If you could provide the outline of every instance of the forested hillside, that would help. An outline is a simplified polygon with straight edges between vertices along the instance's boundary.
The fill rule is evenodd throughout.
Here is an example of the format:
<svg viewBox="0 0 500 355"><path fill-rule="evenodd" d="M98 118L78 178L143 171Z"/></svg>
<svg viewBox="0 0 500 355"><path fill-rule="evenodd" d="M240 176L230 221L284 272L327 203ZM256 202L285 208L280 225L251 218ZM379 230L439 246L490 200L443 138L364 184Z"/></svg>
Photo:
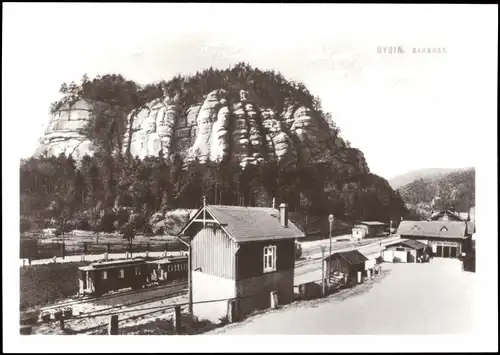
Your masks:
<svg viewBox="0 0 500 355"><path fill-rule="evenodd" d="M400 194L410 210L423 218L430 216L431 210L436 209L450 208L460 212L465 212L469 211L470 207L475 206L475 169L471 168L466 170L451 172L437 178L419 179L402 187L398 190Z"/></svg>
<svg viewBox="0 0 500 355"><path fill-rule="evenodd" d="M408 172L404 174L389 179L390 184L393 189L397 189L406 185L416 180L421 179L426 179L437 178L451 172L456 171L466 170L468 169L434 168L429 168L427 169L421 169L413 171Z"/></svg>
<svg viewBox="0 0 500 355"><path fill-rule="evenodd" d="M343 140L331 116L322 110L320 99L312 96L302 83L288 81L278 72L256 70L243 62L230 69L224 70L209 69L191 76L178 76L169 81L142 86L119 75L108 75L91 79L84 76L80 84L62 84L63 99L51 105L53 117L36 155L21 162L21 230L54 226L60 231L74 228L98 231L123 231L147 232L154 221L160 220L166 211L181 208L195 208L201 205L202 196L207 196L207 203L256 206L271 206L273 196L280 202L288 202L292 211L319 216L333 213L337 218L350 221L361 219L387 221L398 218L406 212L402 199L383 178L370 173L362 152ZM71 105L81 102L77 117L71 115Z"/></svg>

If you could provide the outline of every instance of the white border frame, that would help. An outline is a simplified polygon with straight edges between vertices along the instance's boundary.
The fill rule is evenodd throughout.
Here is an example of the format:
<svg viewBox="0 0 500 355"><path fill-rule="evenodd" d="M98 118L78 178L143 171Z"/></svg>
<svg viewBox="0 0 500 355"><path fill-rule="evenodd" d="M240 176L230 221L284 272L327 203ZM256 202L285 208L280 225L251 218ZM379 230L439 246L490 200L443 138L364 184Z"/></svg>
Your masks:
<svg viewBox="0 0 500 355"><path fill-rule="evenodd" d="M22 122L9 121L9 113L23 108L9 106L8 95L16 95L12 82L8 82L5 74L17 64L15 58L9 57L5 46L13 43L5 20L16 8L22 12L31 8L38 17L57 8L76 13L81 9L97 8L101 11L118 16L126 11L136 12L145 7L157 11L167 4L115 4L87 4L64 4L4 3L4 9L2 97L2 180L3 198L2 202L3 238L2 278L3 288L3 351L10 352L56 353L84 350L90 352L231 352L254 351L307 352L340 351L344 352L403 351L411 343L411 350L418 352L465 352L498 351L498 251L497 148L497 117L498 5L364 5L300 4L292 5L270 4L263 5L237 4L168 4L170 12L178 5L180 14L186 14L186 21L191 29L199 26L202 30L205 25L196 21L217 14L230 19L245 13L245 8L262 6L260 12L285 17L284 10L285 6L291 7L303 16L307 16L307 6L323 6L325 10L344 13L347 22L353 19L364 20L393 32L405 19L398 16L398 11L403 9L423 26L429 26L431 22L422 17L426 12L433 13L432 22L438 19L443 30L454 17L454 11L464 10L477 22L491 22L496 40L491 45L492 53L485 55L473 54L476 66L490 67L491 79L478 89L488 104L478 108L470 123L477 129L471 132L471 139L476 139L481 152L476 165L476 196L478 232L477 254L476 315L478 327L474 333L466 335L442 336L281 336L226 337L220 336L180 337L151 337L145 341L132 337L93 337L91 341L83 337L58 337L55 342L53 337L23 337L19 335L18 319L19 287L18 258L19 178L19 158L15 153L23 142L17 137L22 134ZM37 78L11 78L29 86L29 81ZM386 12L383 18L374 14L374 9ZM223 25L211 18L211 26ZM200 16L193 16L194 9L200 9ZM273 23L268 23L265 31L272 30ZM473 65L463 70L475 70ZM165 27L169 22L168 15L165 19ZM298 22L289 26L301 26ZM29 94L25 101L29 106Z"/></svg>

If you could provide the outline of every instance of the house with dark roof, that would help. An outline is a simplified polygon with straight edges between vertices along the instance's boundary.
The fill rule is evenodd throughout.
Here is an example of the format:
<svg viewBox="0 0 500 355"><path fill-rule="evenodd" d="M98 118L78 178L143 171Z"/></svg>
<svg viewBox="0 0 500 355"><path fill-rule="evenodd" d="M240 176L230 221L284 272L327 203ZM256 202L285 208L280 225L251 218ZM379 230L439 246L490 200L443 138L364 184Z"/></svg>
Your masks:
<svg viewBox="0 0 500 355"><path fill-rule="evenodd" d="M471 207L468 212L458 212L447 209L435 211L428 219L430 221L458 221L467 222L468 231L472 234L475 233L475 207Z"/></svg>
<svg viewBox="0 0 500 355"><path fill-rule="evenodd" d="M377 221L362 221L355 224L352 229L352 234L353 238L358 239L383 236L385 233L385 229L386 225L384 223Z"/></svg>
<svg viewBox="0 0 500 355"><path fill-rule="evenodd" d="M325 258L324 257L325 269L331 273L329 274L344 276L346 283L355 283L357 279L358 272L363 273L365 270L365 262L369 259L357 250L350 250L348 251L337 252Z"/></svg>
<svg viewBox="0 0 500 355"><path fill-rule="evenodd" d="M426 254L430 254L430 249L428 245L421 242L417 240L409 239L404 239L387 247L383 252L383 257L384 261L389 262L394 262L394 259L399 259L400 262L406 262L413 263L417 262L423 258Z"/></svg>
<svg viewBox="0 0 500 355"><path fill-rule="evenodd" d="M433 256L439 257L454 258L469 250L471 246L471 238L472 232L465 221L436 220L437 221L409 221L405 220L400 223L397 233L404 239L416 240L427 245L431 248Z"/></svg>
<svg viewBox="0 0 500 355"><path fill-rule="evenodd" d="M255 310L269 308L271 301L271 292L276 292L280 304L293 302L294 293L295 240L305 236L289 219L287 204L281 204L278 209L273 208L211 205L204 205L189 221L179 235L190 239L191 243L193 314L200 318L216 321L228 314L228 302L232 302L239 316L243 316ZM198 303L212 300L221 300L217 302Z"/></svg>

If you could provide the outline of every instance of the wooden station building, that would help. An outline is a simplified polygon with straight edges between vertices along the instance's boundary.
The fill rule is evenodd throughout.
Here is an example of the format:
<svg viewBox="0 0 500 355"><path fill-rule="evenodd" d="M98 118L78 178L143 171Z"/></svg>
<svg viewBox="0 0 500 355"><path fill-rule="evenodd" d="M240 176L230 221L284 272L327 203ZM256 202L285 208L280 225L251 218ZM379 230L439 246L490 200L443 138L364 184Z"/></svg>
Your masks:
<svg viewBox="0 0 500 355"><path fill-rule="evenodd" d="M409 221L405 220L400 223L397 233L404 239L416 240L427 245L431 248L432 254L436 257L455 258L470 249L472 245L472 241L471 237L473 233L467 222L463 221L438 220L428 221Z"/></svg>
<svg viewBox="0 0 500 355"><path fill-rule="evenodd" d="M257 309L269 308L271 301L270 292L276 292L279 304L285 304L293 301L294 291L295 240L305 236L289 219L287 204L281 204L278 209L272 208L211 205L203 205L178 235L190 238L191 248L193 307L193 314L200 318L217 321L228 314L228 302L234 302L238 315L246 315ZM197 303L199 302L221 300L217 302Z"/></svg>

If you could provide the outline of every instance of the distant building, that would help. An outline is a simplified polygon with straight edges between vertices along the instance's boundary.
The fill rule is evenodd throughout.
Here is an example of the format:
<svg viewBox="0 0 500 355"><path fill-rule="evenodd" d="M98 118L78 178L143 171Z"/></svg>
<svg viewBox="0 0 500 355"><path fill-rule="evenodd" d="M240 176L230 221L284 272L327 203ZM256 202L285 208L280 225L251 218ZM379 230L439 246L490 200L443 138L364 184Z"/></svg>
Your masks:
<svg viewBox="0 0 500 355"><path fill-rule="evenodd" d="M427 219L430 221L436 221L440 220L445 221L467 221L469 213L461 213L453 211L448 209L443 209L445 210L434 211L431 216Z"/></svg>
<svg viewBox="0 0 500 355"><path fill-rule="evenodd" d="M454 258L461 255L462 252L467 252L471 247L471 237L473 232L465 221L436 220L434 221L407 221L405 220L400 223L397 233L404 239L417 240L431 247L434 256L439 257Z"/></svg>
<svg viewBox="0 0 500 355"><path fill-rule="evenodd" d="M448 209L436 211L432 214L428 221L461 221L467 223L467 229L470 234L475 233L475 207L471 207L468 212L458 212L452 211Z"/></svg>
<svg viewBox="0 0 500 355"><path fill-rule="evenodd" d="M470 221L475 222L475 207L471 207L468 212L459 212L448 209L433 211L431 215L427 220L441 220L464 221Z"/></svg>
<svg viewBox="0 0 500 355"><path fill-rule="evenodd" d="M376 221L363 221L355 224L352 230L352 235L354 239L358 239L376 237L383 236L385 233L385 229L386 225L384 223Z"/></svg>
<svg viewBox="0 0 500 355"><path fill-rule="evenodd" d="M192 217L180 234L191 237L192 258L193 312L195 316L213 321L217 321L228 314L228 300L235 299L238 315L246 315L257 309L264 309L270 306L270 292L277 292L279 304L293 302L294 292L295 240L305 236L289 219L287 205L281 203L279 210L274 208L205 205ZM220 300L219 302L197 303L211 300Z"/></svg>
<svg viewBox="0 0 500 355"><path fill-rule="evenodd" d="M428 252L430 253L429 247L427 244L420 242L417 240L408 239L410 240L403 240L397 243L387 246L386 250L383 251L382 255L384 261L389 262L394 262L396 258L400 262L415 263L421 258Z"/></svg>

